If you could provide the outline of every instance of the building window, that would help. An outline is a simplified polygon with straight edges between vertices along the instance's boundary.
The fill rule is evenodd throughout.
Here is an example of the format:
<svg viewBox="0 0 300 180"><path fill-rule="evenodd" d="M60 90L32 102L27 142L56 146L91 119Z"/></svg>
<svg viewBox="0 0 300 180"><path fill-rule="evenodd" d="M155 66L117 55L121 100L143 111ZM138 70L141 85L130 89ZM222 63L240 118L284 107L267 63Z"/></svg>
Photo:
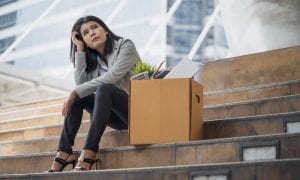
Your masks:
<svg viewBox="0 0 300 180"><path fill-rule="evenodd" d="M14 42L15 38L16 37L8 37L10 38L2 39L0 41L0 54L2 54L9 46L10 45Z"/></svg>
<svg viewBox="0 0 300 180"><path fill-rule="evenodd" d="M200 33L200 31L186 30L175 30L173 36L174 40L173 44L175 52L178 53L188 53L192 47L195 41Z"/></svg>
<svg viewBox="0 0 300 180"><path fill-rule="evenodd" d="M0 30L6 28L10 27L16 24L17 14L17 12L13 12L2 16L0 16Z"/></svg>
<svg viewBox="0 0 300 180"><path fill-rule="evenodd" d="M202 3L201 1L183 1L175 13L175 20L177 24L195 25L199 25L202 24L202 19L205 14L204 15L205 8Z"/></svg>
<svg viewBox="0 0 300 180"><path fill-rule="evenodd" d="M0 0L0 7L6 5L10 3L16 2L18 0Z"/></svg>

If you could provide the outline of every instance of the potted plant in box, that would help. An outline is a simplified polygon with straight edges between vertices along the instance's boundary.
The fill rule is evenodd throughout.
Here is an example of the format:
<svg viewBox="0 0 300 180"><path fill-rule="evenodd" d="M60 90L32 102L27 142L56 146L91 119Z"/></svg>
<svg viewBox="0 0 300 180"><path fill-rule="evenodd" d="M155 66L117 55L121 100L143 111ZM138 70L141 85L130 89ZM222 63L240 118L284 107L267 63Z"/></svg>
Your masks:
<svg viewBox="0 0 300 180"><path fill-rule="evenodd" d="M155 67L144 61L142 61L138 62L135 66L133 76L132 75L131 80L137 80L146 79L150 79L154 73L156 69Z"/></svg>

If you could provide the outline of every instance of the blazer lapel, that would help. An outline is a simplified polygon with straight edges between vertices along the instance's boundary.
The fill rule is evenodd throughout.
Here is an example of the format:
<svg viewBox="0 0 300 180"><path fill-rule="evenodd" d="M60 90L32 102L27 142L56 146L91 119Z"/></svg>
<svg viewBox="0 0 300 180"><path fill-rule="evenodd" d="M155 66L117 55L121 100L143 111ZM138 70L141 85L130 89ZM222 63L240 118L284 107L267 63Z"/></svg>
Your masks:
<svg viewBox="0 0 300 180"><path fill-rule="evenodd" d="M110 69L116 60L117 54L118 56L120 46L122 39L117 40L119 41L114 41L114 45L113 49L114 48L112 53L107 57L108 61L108 69Z"/></svg>

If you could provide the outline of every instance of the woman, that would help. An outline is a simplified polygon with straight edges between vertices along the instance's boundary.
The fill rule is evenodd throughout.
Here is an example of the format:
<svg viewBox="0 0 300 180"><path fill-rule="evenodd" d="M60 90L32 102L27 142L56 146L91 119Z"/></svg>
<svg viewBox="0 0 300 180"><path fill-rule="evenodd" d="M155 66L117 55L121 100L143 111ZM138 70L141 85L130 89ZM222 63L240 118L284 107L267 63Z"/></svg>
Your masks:
<svg viewBox="0 0 300 180"><path fill-rule="evenodd" d="M94 16L86 16L77 20L72 29L71 46L70 56L75 68L74 76L77 86L70 94L63 106L62 110L62 114L65 118L64 124L58 148L58 152L49 172L58 172L63 170L67 165L72 164L75 171L90 170L93 164L99 160L95 158L99 148L100 139L107 125L115 129L122 130L128 128L128 89L131 72L140 58L133 42L127 39L124 39L114 34L102 20ZM87 110L91 116L90 126L83 149L80 156L76 168L75 166L76 158L72 151L72 147L74 144L74 140L82 120L83 109Z"/></svg>

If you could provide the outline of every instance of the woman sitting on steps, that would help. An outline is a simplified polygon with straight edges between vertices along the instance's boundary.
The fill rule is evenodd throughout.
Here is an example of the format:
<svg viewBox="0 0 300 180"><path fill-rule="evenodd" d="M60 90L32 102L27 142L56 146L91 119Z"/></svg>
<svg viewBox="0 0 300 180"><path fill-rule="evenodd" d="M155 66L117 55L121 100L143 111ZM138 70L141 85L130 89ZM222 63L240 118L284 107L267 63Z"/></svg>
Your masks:
<svg viewBox="0 0 300 180"><path fill-rule="evenodd" d="M73 164L74 171L90 170L93 164L97 162L97 154L101 137L107 125L118 130L128 129L128 89L131 72L140 58L134 44L131 40L121 38L113 33L102 20L94 16L86 16L77 20L72 29L70 57L75 69L74 74L77 87L72 91L62 107L62 114L65 119L58 147L58 152L49 172L61 172L68 164ZM72 147L82 119L83 109L89 112L91 116L90 127L85 142L84 146L75 169L74 167L77 158L73 154Z"/></svg>

